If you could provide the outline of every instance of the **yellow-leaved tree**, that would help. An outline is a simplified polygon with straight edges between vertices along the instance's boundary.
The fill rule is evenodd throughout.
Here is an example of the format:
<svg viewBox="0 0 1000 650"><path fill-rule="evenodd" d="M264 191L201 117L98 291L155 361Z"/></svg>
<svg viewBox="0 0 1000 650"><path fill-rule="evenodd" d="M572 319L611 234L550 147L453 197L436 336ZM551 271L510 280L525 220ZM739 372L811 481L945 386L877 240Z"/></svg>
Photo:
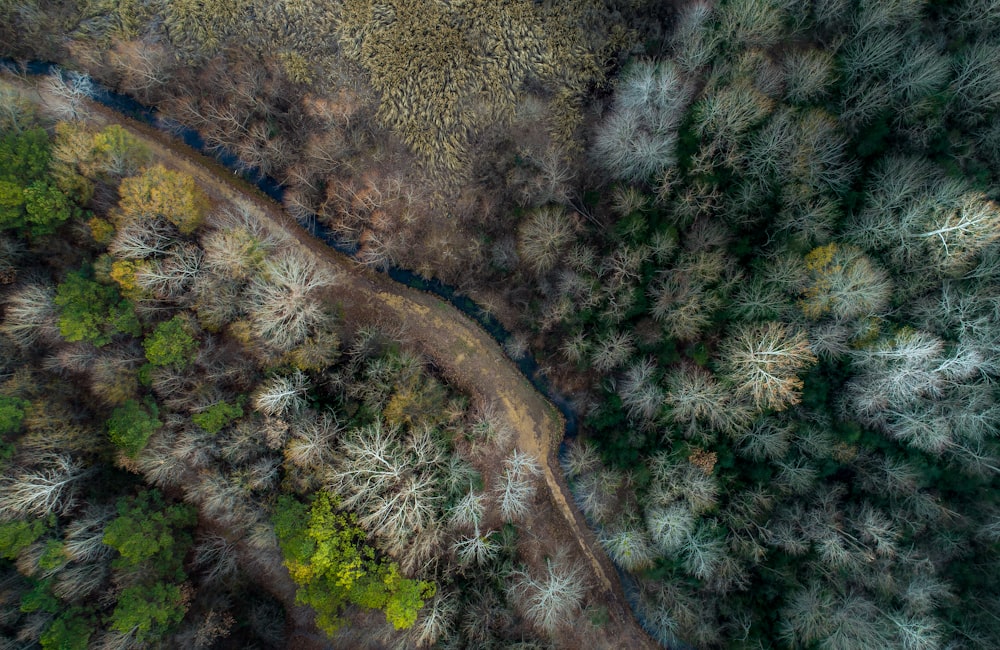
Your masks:
<svg viewBox="0 0 1000 650"><path fill-rule="evenodd" d="M383 609L387 620L397 629L409 628L415 623L419 610L436 592L436 583L404 578L396 564L377 557L375 550L365 542L366 535L353 514L336 511L334 500L325 492L319 492L310 507L288 495L280 497L274 517L275 528L291 577L299 586L297 601L313 608L317 612L316 625L332 636L343 623L339 613L345 605L352 604L371 609Z"/></svg>
<svg viewBox="0 0 1000 650"><path fill-rule="evenodd" d="M210 206L209 199L190 175L168 169L161 165L156 165L147 169L141 174L123 180L119 188L120 198L119 206L125 221L136 219L147 219L161 217L174 224L182 234L191 234L202 224Z"/></svg>

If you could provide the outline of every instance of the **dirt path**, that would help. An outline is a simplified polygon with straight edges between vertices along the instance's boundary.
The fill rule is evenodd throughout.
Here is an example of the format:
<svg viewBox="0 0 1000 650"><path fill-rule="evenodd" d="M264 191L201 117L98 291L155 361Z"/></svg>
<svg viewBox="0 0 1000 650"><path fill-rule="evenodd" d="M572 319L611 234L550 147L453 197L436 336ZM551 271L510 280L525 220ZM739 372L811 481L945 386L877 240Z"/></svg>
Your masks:
<svg viewBox="0 0 1000 650"><path fill-rule="evenodd" d="M607 608L607 621L594 625L586 615L567 623L567 632L558 639L560 646L573 649L624 648L635 650L660 647L639 627L627 604L616 571L575 505L558 464L557 451L566 424L557 409L533 388L489 334L453 306L432 295L402 285L329 248L298 225L282 208L221 166L149 126L128 119L101 105L92 105L87 118L99 124L120 123L154 150L157 161L188 173L217 201L234 204L251 212L276 231L291 238L336 272L338 280L330 295L343 307L345 320L352 323L373 323L400 329L458 389L496 404L498 413L516 434L516 447L538 458L549 497L524 527L541 558L567 552L572 565L586 567L591 587L587 605ZM288 576L267 576L275 591L286 599L295 589ZM50 96L41 98L43 103L59 101ZM303 638L314 637L311 631L301 630Z"/></svg>

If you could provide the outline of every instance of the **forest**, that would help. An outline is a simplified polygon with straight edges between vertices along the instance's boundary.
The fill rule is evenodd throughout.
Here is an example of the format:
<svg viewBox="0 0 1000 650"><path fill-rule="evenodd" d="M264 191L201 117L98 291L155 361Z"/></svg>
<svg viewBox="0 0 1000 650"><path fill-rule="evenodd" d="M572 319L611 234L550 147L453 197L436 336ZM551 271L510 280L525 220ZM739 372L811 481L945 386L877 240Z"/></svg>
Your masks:
<svg viewBox="0 0 1000 650"><path fill-rule="evenodd" d="M502 348L515 362L530 355L582 421L553 459L601 552L617 566L632 615L653 642L667 648L985 650L1000 647L1000 388L1000 3L995 0L568 0L384 0L73 0L0 0L0 56L59 63L34 96L14 70L0 92L0 647L85 648L371 647L536 648L622 647L615 609L581 567L572 537L540 537L532 521L550 497L545 461L524 449L490 397L468 391L403 328L356 320L345 280L293 236L199 181L132 130L93 115L87 100L97 82L156 108L173 123L197 129L210 150L233 154L245 172L278 179L289 216L329 227L371 269L404 268L451 284L509 331Z"/></svg>

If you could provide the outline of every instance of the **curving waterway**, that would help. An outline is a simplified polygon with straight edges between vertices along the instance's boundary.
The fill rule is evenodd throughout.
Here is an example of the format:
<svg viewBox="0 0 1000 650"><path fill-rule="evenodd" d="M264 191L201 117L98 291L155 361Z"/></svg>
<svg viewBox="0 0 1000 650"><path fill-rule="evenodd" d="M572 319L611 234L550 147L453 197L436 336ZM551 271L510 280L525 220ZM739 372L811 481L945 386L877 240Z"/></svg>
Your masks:
<svg viewBox="0 0 1000 650"><path fill-rule="evenodd" d="M198 132L162 115L157 109L142 104L131 97L117 93L92 80L93 90L90 99L127 117L151 126L182 141L189 147L214 160L279 204L283 204L285 189L277 180L242 162L231 152L208 146ZM381 271L393 280L406 286L430 293L449 303L474 321L502 346L512 336L494 317L457 289L436 279L428 280L407 269L389 267ZM509 357L524 377L559 410L566 424L560 447L560 457L564 453L567 442L575 438L579 429L579 417L568 398L552 387L533 355L529 353L520 358ZM357 246L338 238L332 231L320 222L315 214L299 223L313 236L338 252L357 259ZM19 75L42 76L61 73L62 68L56 64L42 61L19 62L0 56L0 67ZM615 566L629 605L637 621L650 632L656 634L637 611L634 581L629 574Z"/></svg>

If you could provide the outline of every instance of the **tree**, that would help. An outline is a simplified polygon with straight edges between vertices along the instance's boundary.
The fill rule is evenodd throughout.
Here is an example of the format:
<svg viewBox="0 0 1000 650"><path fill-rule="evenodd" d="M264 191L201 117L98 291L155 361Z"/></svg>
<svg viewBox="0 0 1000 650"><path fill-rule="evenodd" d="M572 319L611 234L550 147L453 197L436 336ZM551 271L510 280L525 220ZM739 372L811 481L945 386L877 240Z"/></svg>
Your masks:
<svg viewBox="0 0 1000 650"><path fill-rule="evenodd" d="M653 541L664 554L673 555L679 552L687 542L694 531L696 522L691 510L682 503L676 503L666 507L660 507L646 508L646 526Z"/></svg>
<svg viewBox="0 0 1000 650"><path fill-rule="evenodd" d="M594 368L599 371L606 372L624 364L634 352L634 336L628 331L612 331L605 335L596 343L591 355L591 361Z"/></svg>
<svg viewBox="0 0 1000 650"><path fill-rule="evenodd" d="M677 132L692 96L693 88L680 69L671 61L634 63L624 71L616 89L614 109L598 128L594 145L594 156L615 178L632 181L642 181L675 165Z"/></svg>
<svg viewBox="0 0 1000 650"><path fill-rule="evenodd" d="M242 398L235 404L231 404L223 401L215 404L199 412L192 415L192 422L208 433L212 434L216 434L233 421L245 415L241 405L244 400Z"/></svg>
<svg viewBox="0 0 1000 650"><path fill-rule="evenodd" d="M414 534L436 527L442 515L443 497L438 487L444 467L444 452L432 429L422 426L401 441L398 426L385 426L378 420L371 425L352 430L341 437L337 461L329 473L330 484L343 496L343 506L358 511L358 521L382 540L383 546L391 552L407 548Z"/></svg>
<svg viewBox="0 0 1000 650"><path fill-rule="evenodd" d="M0 556L8 560L15 560L22 551L29 547L45 533L47 528L45 521L37 519L33 521L17 520L0 523Z"/></svg>
<svg viewBox="0 0 1000 650"><path fill-rule="evenodd" d="M816 361L804 334L778 322L768 322L760 324L741 325L734 330L720 347L720 366L727 379L733 384L737 395L750 399L758 409L781 410L799 401L802 381L797 374Z"/></svg>
<svg viewBox="0 0 1000 650"><path fill-rule="evenodd" d="M669 408L667 415L674 423L682 427L681 431L687 437L709 437L701 430L706 427L713 431L732 432L745 425L749 422L751 415L745 405L734 399L732 393L713 376L709 371L691 364L677 367L666 376L666 392L665 401Z"/></svg>
<svg viewBox="0 0 1000 650"><path fill-rule="evenodd" d="M163 256L167 254L171 244L175 241L176 233L171 225L160 217L129 220L119 225L115 228L113 237L108 245L108 252L116 257L126 259L143 259L156 256Z"/></svg>
<svg viewBox="0 0 1000 650"><path fill-rule="evenodd" d="M115 631L133 636L139 641L150 642L162 638L176 625L182 620L187 609L187 598L179 585L161 582L129 586L120 593L115 609L110 616L109 628Z"/></svg>
<svg viewBox="0 0 1000 650"><path fill-rule="evenodd" d="M288 351L300 344L314 331L331 323L333 316L315 296L316 292L334 283L335 277L326 265L318 266L313 257L302 250L286 252L265 262L262 270L254 279L249 289L249 311L255 333L266 343L281 351Z"/></svg>
<svg viewBox="0 0 1000 650"><path fill-rule="evenodd" d="M163 257L136 265L134 276L134 284L143 295L151 296L164 301L175 301L181 298L202 272L203 251L197 246L192 244L178 244L169 248Z"/></svg>
<svg viewBox="0 0 1000 650"><path fill-rule="evenodd" d="M176 315L168 321L160 323L148 337L143 342L147 359L153 366L173 366L181 370L191 363L194 354L199 347L199 343L190 333L190 324L184 315Z"/></svg>
<svg viewBox="0 0 1000 650"><path fill-rule="evenodd" d="M8 435L19 431L25 416L25 409L31 404L26 400L15 397L0 395L0 436Z"/></svg>
<svg viewBox="0 0 1000 650"><path fill-rule="evenodd" d="M72 607L59 614L44 631L40 636L39 641L43 650L86 650L89 646L89 641L96 628L94 617L85 609L81 607Z"/></svg>
<svg viewBox="0 0 1000 650"><path fill-rule="evenodd" d="M0 481L0 512L9 518L30 517L40 518L52 513L61 514L71 509L75 504L79 481L91 474L84 465L67 454L54 454L37 459L38 467L11 471Z"/></svg>
<svg viewBox="0 0 1000 650"><path fill-rule="evenodd" d="M375 549L365 543L365 533L357 524L353 514L343 514L335 510L335 503L326 492L319 492L310 507L288 496L282 496L273 519L287 568L299 587L296 601L310 606L317 611L317 626L332 636L344 622L339 615L342 608L349 603L372 609L383 609L387 620L397 629L412 627L424 602L434 596L436 588L434 583L408 579L401 576L396 565L376 557Z"/></svg>
<svg viewBox="0 0 1000 650"><path fill-rule="evenodd" d="M796 49L787 53L782 62L785 69L786 82L785 97L792 102L801 103L808 103L823 99L829 92L837 76L837 72L833 55L829 51L817 49Z"/></svg>
<svg viewBox="0 0 1000 650"><path fill-rule="evenodd" d="M40 180L44 180L51 158L49 136L43 128L33 128L17 132L11 131L0 134L0 180L10 183L22 188Z"/></svg>
<svg viewBox="0 0 1000 650"><path fill-rule="evenodd" d="M941 206L928 211L926 220L919 225L913 236L924 241L929 251L931 259L949 274L966 271L973 265L978 254L990 244L1000 238L1000 204L987 200L985 194L977 192L966 192L954 203Z"/></svg>
<svg viewBox="0 0 1000 650"><path fill-rule="evenodd" d="M163 218L175 225L182 234L191 234L201 226L210 207L210 202L193 177L183 173L167 169L159 164L145 170L142 174L124 179L119 187L120 200L119 206L125 220Z"/></svg>
<svg viewBox="0 0 1000 650"><path fill-rule="evenodd" d="M291 375L274 377L262 383L255 392L253 396L253 404L255 409L268 416L280 416L290 413L296 413L305 407L305 396L309 388L309 381L305 374L296 370Z"/></svg>
<svg viewBox="0 0 1000 650"><path fill-rule="evenodd" d="M980 40L966 46L956 57L955 74L951 86L961 106L964 110L963 117L971 123L975 123L982 119L983 114L996 110L1000 105L1000 72L996 64L1000 57L1000 46L990 41Z"/></svg>
<svg viewBox="0 0 1000 650"><path fill-rule="evenodd" d="M145 144L120 125L112 124L92 136L91 148L91 165L94 172L107 175L113 178L121 178L137 175L152 159L151 151Z"/></svg>
<svg viewBox="0 0 1000 650"><path fill-rule="evenodd" d="M92 97L94 93L94 84L88 75L72 71L67 72L58 68L54 73L48 76L45 83L46 89L60 100L54 103L53 109L61 119L70 120L81 120L84 114L85 101Z"/></svg>
<svg viewBox="0 0 1000 650"><path fill-rule="evenodd" d="M146 405L135 400L127 400L125 404L115 409L108 420L106 426L110 440L127 455L132 458L136 457L145 446L149 438L163 423L157 419L158 411L155 403L148 399Z"/></svg>
<svg viewBox="0 0 1000 650"><path fill-rule="evenodd" d="M48 235L54 233L61 224L81 213L78 207L56 186L44 181L37 181L23 189L25 216L24 225L32 236Z"/></svg>
<svg viewBox="0 0 1000 650"><path fill-rule="evenodd" d="M481 532L477 525L472 534L459 537L452 545L459 562L464 566L471 564L483 566L494 560L498 555L500 549L493 537L493 531Z"/></svg>
<svg viewBox="0 0 1000 650"><path fill-rule="evenodd" d="M51 155L48 134L42 129L35 128L18 132L7 132L0 136L0 229L22 230L32 235L52 234L57 226L75 213L75 207L63 193L49 181L48 171Z"/></svg>
<svg viewBox="0 0 1000 650"><path fill-rule="evenodd" d="M67 274L66 278L57 288L53 302L59 309L59 331L67 341L87 341L99 347L107 344L118 334L140 335L141 329L130 301L122 299L114 286L101 284L91 279L88 271L84 269Z"/></svg>
<svg viewBox="0 0 1000 650"><path fill-rule="evenodd" d="M575 237L576 224L562 206L546 206L531 211L525 220L518 226L518 251L521 259L536 275L543 275L555 267L564 249L572 243Z"/></svg>
<svg viewBox="0 0 1000 650"><path fill-rule="evenodd" d="M28 348L39 342L48 343L58 341L59 331L57 324L57 309L54 301L55 293L50 286L38 283L29 283L7 296L4 312L5 317L0 330L21 347Z"/></svg>
<svg viewBox="0 0 1000 650"><path fill-rule="evenodd" d="M237 280L251 279L261 271L269 254L276 246L275 238L265 230L252 214L238 209L223 210L216 218L217 227L204 235L202 239L202 246L205 252L206 266L213 271Z"/></svg>
<svg viewBox="0 0 1000 650"><path fill-rule="evenodd" d="M529 621L550 634L555 632L560 626L570 624L579 608L587 588L580 566L569 566L567 561L548 559L542 576L533 576L525 567L511 572L508 590L510 597L523 612Z"/></svg>
<svg viewBox="0 0 1000 650"><path fill-rule="evenodd" d="M120 553L119 566L132 569L154 570L156 575L173 579L183 579L182 563L192 540L188 530L197 523L196 510L187 504L167 505L158 490L144 490L135 497L119 499L116 508L118 515L104 529L103 542Z"/></svg>
<svg viewBox="0 0 1000 650"><path fill-rule="evenodd" d="M533 457L516 450L505 460L503 472L497 478L495 490L498 494L500 514L507 521L518 521L530 514L531 502L536 492L535 479L541 471Z"/></svg>
<svg viewBox="0 0 1000 650"><path fill-rule="evenodd" d="M653 565L656 555L648 536L645 531L628 521L615 528L602 530L599 540L611 559L618 565L630 572L640 571Z"/></svg>
<svg viewBox="0 0 1000 650"><path fill-rule="evenodd" d="M817 319L828 313L839 319L851 319L861 317L879 317L883 315L891 297L893 286L887 273L876 265L856 247L834 243L815 249L805 256L805 262L808 278L799 306L807 317Z"/></svg>

